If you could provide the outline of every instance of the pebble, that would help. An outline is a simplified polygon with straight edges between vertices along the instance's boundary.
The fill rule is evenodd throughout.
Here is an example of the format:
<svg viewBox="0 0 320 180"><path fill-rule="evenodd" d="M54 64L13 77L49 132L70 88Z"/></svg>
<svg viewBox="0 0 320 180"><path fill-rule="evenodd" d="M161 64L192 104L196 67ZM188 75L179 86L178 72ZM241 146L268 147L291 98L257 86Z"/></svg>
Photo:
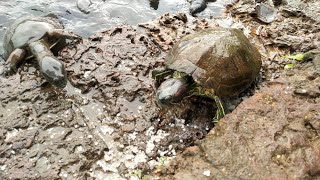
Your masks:
<svg viewBox="0 0 320 180"><path fill-rule="evenodd" d="M203 176L204 175L209 177L211 174L210 170L206 170L203 172Z"/></svg>
<svg viewBox="0 0 320 180"><path fill-rule="evenodd" d="M80 11L86 14L90 13L90 12L89 8L92 3L91 0L78 0L77 2L77 6Z"/></svg>
<svg viewBox="0 0 320 180"><path fill-rule="evenodd" d="M257 5L255 10L256 10L257 15L258 19L262 21L262 22L269 23L273 22L276 17L277 13L277 9L276 9L273 7L269 5L262 3Z"/></svg>
<svg viewBox="0 0 320 180"><path fill-rule="evenodd" d="M193 15L202 11L207 7L206 1L204 0L192 0L190 7L190 9L189 9L191 14Z"/></svg>

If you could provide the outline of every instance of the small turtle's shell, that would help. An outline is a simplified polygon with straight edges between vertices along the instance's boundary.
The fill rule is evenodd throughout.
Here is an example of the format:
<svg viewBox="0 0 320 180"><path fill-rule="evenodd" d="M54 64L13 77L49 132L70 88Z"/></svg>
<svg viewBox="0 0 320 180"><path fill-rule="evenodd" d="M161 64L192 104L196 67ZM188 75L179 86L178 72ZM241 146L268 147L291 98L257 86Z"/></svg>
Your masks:
<svg viewBox="0 0 320 180"><path fill-rule="evenodd" d="M44 37L45 34L51 29L63 29L63 27L61 23L56 19L52 17L37 17L30 16L26 17L23 17L16 20L7 30L4 36L3 45L4 43L4 58L6 59L11 53L11 52L17 48L24 48L27 44L38 40ZM51 40L47 43L53 44L58 40L56 39L49 39Z"/></svg>
<svg viewBox="0 0 320 180"><path fill-rule="evenodd" d="M173 49L169 53L165 62L168 68L181 72L183 72L193 77L194 80L203 87L206 88L214 89L216 95L221 97L237 95L250 86L259 73L261 66L261 56L257 49L249 41L241 31L237 29L225 28L215 28L213 29L207 29L184 37L174 45Z"/></svg>

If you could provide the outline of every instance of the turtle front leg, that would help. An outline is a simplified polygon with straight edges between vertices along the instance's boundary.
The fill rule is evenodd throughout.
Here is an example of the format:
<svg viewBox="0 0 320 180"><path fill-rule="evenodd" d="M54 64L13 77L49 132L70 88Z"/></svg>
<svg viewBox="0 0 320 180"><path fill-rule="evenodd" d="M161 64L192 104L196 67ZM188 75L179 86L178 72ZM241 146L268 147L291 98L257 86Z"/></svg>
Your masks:
<svg viewBox="0 0 320 180"><path fill-rule="evenodd" d="M13 74L17 71L17 67L24 59L26 57L27 51L23 49L18 49L20 48L16 49L9 55L9 56L6 61L3 73L4 76L8 76Z"/></svg>
<svg viewBox="0 0 320 180"><path fill-rule="evenodd" d="M223 117L225 116L225 113L223 105L219 97L215 95L214 94L214 90L210 89L208 89L200 87L195 87L191 95L194 95L208 97L214 100L217 108L215 118L214 116L213 122L216 123Z"/></svg>
<svg viewBox="0 0 320 180"><path fill-rule="evenodd" d="M158 87L164 79L165 77L170 75L173 74L173 70L165 68L160 68L153 70L151 73L152 78L155 79L156 83L157 88Z"/></svg>
<svg viewBox="0 0 320 180"><path fill-rule="evenodd" d="M216 123L223 117L225 116L225 113L224 108L221 101L219 97L214 95L211 95L214 100L216 104L217 108L216 114L214 119L213 122Z"/></svg>
<svg viewBox="0 0 320 180"><path fill-rule="evenodd" d="M51 37L56 38L64 37L68 39L80 39L82 38L78 35L75 35L77 34L71 32L64 29L52 29L48 31L48 35Z"/></svg>

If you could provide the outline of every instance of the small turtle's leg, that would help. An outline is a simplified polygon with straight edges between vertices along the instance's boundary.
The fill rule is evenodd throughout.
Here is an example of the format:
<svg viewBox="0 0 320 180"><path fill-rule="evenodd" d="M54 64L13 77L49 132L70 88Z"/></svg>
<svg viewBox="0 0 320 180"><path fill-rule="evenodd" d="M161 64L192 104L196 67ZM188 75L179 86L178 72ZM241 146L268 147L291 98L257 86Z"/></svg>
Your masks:
<svg viewBox="0 0 320 180"><path fill-rule="evenodd" d="M218 96L213 95L212 97L215 101L217 108L216 114L214 119L213 122L216 123L223 117L225 116L225 113L224 108L220 99Z"/></svg>
<svg viewBox="0 0 320 180"><path fill-rule="evenodd" d="M52 29L48 31L48 35L51 37L57 38L64 37L68 39L81 39L81 37L80 36L73 33L69 31L62 29Z"/></svg>
<svg viewBox="0 0 320 180"><path fill-rule="evenodd" d="M225 113L223 105L219 97L215 95L214 94L214 90L207 89L197 86L199 87L194 88L192 91L191 95L196 95L201 96L208 97L214 100L217 108L215 118L213 120L214 123L217 123L221 118L225 116Z"/></svg>
<svg viewBox="0 0 320 180"><path fill-rule="evenodd" d="M153 79L156 79L163 78L171 74L172 74L172 70L164 68L157 68L159 69L154 69L151 73Z"/></svg>
<svg viewBox="0 0 320 180"><path fill-rule="evenodd" d="M204 91L205 96L210 98L214 100L217 108L215 118L213 120L214 123L217 123L221 118L225 116L225 113L223 105L219 97L215 95L214 94L214 90L208 89L203 89Z"/></svg>
<svg viewBox="0 0 320 180"><path fill-rule="evenodd" d="M178 79L181 78L185 78L186 76L186 74L182 72L176 71L174 71L172 76L174 76L172 77Z"/></svg>
<svg viewBox="0 0 320 180"><path fill-rule="evenodd" d="M23 49L15 49L9 56L6 61L5 66L5 70L4 68L3 74L6 76L11 75L16 72L17 68L17 67L24 59L27 53L27 51Z"/></svg>
<svg viewBox="0 0 320 180"><path fill-rule="evenodd" d="M173 72L174 71L169 69L163 68L158 68L160 69L156 69L151 72L152 78L155 79L156 83L156 86L159 86L162 80L167 76L171 75Z"/></svg>

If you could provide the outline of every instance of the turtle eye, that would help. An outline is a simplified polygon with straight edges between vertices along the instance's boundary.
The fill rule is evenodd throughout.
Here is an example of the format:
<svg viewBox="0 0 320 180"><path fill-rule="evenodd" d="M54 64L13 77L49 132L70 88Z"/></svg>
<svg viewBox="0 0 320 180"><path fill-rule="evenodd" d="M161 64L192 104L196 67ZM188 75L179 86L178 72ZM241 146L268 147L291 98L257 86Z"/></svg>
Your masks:
<svg viewBox="0 0 320 180"><path fill-rule="evenodd" d="M180 97L182 94L180 90L179 91L175 93L176 98L177 97Z"/></svg>
<svg viewBox="0 0 320 180"><path fill-rule="evenodd" d="M184 95L186 93L186 89L185 86L183 86L179 87L179 88L175 94L174 96L176 97L180 97Z"/></svg>

